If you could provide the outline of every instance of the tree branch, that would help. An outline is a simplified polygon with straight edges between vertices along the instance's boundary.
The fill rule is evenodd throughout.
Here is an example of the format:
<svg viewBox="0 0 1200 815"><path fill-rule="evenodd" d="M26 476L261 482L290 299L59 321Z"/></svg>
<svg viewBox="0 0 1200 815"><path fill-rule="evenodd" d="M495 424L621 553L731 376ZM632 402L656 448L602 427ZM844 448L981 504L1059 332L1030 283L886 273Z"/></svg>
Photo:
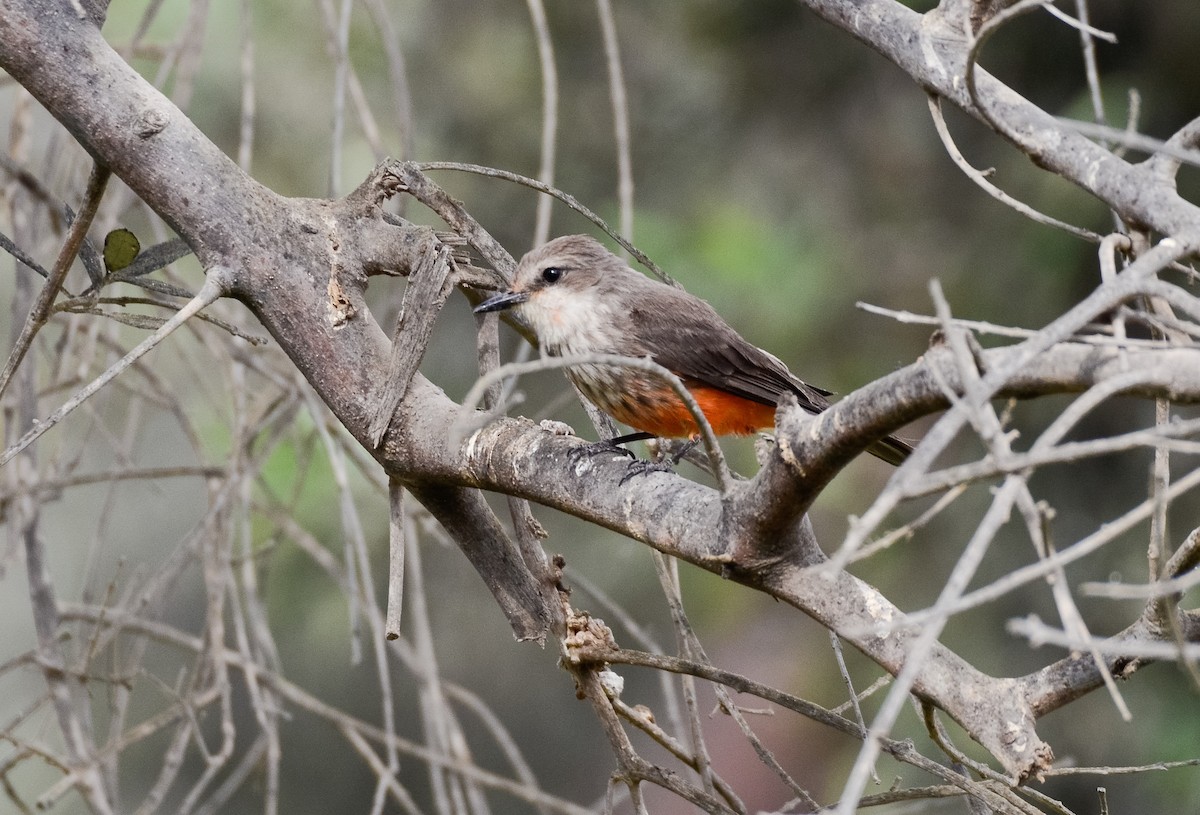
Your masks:
<svg viewBox="0 0 1200 815"><path fill-rule="evenodd" d="M440 520L484 577L520 637L543 637L549 619L540 588L477 488L500 491L569 512L790 603L845 637L894 675L902 669L915 636L901 628L872 634L902 615L880 592L842 570L830 570L803 513L836 472L871 440L919 416L943 409L957 384L955 365L936 348L920 361L844 399L823 415L802 421L785 409L780 444L755 480L738 488L727 510L716 491L675 476L654 473L622 486L625 463L596 459L574 468L565 454L578 444L517 420L500 420L453 447L446 444L459 407L419 373L414 375L374 458ZM77 18L58 0L11 0L0 7L0 64L35 96L99 162L111 168L188 242L207 269L228 268L228 292L249 307L356 440L370 449L370 422L385 391L391 347L362 299L368 275L374 268L414 269L416 232L383 219L380 203L394 188L384 172L341 201L284 199L250 179L165 98L114 53L91 23ZM1138 387L1139 393L1200 402L1199 352L1095 348L1063 342L1103 308L1143 293L1169 294L1195 314L1190 295L1153 289L1150 276L1163 266L1156 261L1192 251L1200 213L1158 176L1119 159L1066 127L980 71L975 86L991 114L1017 123L1014 140L1040 164L1080 184L1129 220L1171 236L1175 244L1152 250L1144 275L1122 275L1031 342L982 353L987 397L1081 390L1133 359L1162 374ZM986 676L940 645L934 645L913 689L961 722L1016 778L1044 769L1050 752L1033 729L1036 712L1020 684ZM964 33L887 0L806 0L809 6L881 51L927 88L977 115L963 82L970 42ZM492 260L503 265L506 255L480 240ZM419 196L419 177L405 175L402 182ZM448 212L458 204L428 196Z"/></svg>
<svg viewBox="0 0 1200 815"><path fill-rule="evenodd" d="M953 103L992 128L995 121L1006 122L1006 129L1001 133L1041 168L1054 172L1095 196L1128 222L1169 236L1196 229L1200 221L1200 208L1178 195L1173 185L1151 167L1128 163L1051 116L978 67L974 70L976 96L987 110L975 106L966 81L966 69L972 43L961 15L963 2L943 3L955 11L948 17L939 8L922 15L893 0L800 0L806 7L892 61L923 88Z"/></svg>

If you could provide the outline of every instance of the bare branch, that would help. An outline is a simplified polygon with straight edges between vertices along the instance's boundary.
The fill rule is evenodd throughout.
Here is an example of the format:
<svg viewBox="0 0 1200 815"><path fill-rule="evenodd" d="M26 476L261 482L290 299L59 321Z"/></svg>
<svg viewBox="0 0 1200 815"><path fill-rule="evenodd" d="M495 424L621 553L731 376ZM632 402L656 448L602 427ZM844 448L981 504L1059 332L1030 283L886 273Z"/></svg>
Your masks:
<svg viewBox="0 0 1200 815"><path fill-rule="evenodd" d="M450 293L453 267L448 246L434 243L422 244L420 260L410 277L392 336L392 350L387 373L387 386L373 417L368 432L373 445L378 446L387 430L397 407L407 391L427 348L437 317Z"/></svg>
<svg viewBox="0 0 1200 815"><path fill-rule="evenodd" d="M217 268L209 271L204 285L194 298L174 315L149 337L141 342L124 357L80 391L47 418L39 422L18 441L0 454L0 466L4 465L47 431L56 425L82 403L100 390L108 383L156 346L194 315L226 293L228 282L227 271Z"/></svg>
<svg viewBox="0 0 1200 815"><path fill-rule="evenodd" d="M539 180L548 186L554 185L557 134L558 126L558 78L555 66L553 46L542 0L526 0L536 40L542 80L542 117L541 158L539 173ZM533 239L533 246L538 246L548 241L551 219L551 200L541 196L538 200Z"/></svg>
<svg viewBox="0 0 1200 815"><path fill-rule="evenodd" d="M33 305L20 334L0 375L0 394L5 390L13 374L24 358L37 332L45 323L50 313L52 305L59 292L91 225L111 172L97 163L93 168L84 197L83 206L72 224L60 253Z"/></svg>

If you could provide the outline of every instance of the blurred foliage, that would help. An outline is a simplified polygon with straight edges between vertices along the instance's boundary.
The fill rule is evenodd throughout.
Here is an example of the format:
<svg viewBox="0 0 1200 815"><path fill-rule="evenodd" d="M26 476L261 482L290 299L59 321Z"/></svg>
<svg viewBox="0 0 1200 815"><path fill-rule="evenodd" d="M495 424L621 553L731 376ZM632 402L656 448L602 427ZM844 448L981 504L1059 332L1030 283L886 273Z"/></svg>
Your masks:
<svg viewBox="0 0 1200 815"><path fill-rule="evenodd" d="M929 280L939 279L956 315L1036 329L1088 292L1098 279L1094 247L1025 220L979 191L949 161L931 125L924 94L884 60L789 1L617 3L615 13L629 95L637 201L634 241L690 290L711 301L733 325L815 383L844 393L921 355L931 331L858 311L856 301L930 313ZM416 159L467 161L535 175L540 138L541 87L535 44L524 3L389 2L403 44L413 101ZM444 675L487 696L528 753L545 788L578 800L601 799L611 762L591 714L578 705L553 653L516 645L483 586L456 552L431 544L425 574L432 615L449 624L439 650ZM252 174L287 196L323 196L329 193L332 67L314 5L264 0L252 4L257 112ZM1200 74L1193 70L1200 5L1191 0L1144 3L1091 2L1092 25L1120 33L1120 45L1097 44L1109 121L1123 126L1131 89L1140 93L1142 130L1163 137L1200 111ZM685 598L713 660L832 706L845 696L823 629L791 610L700 572L684 569ZM350 663L348 610L337 586L283 539L255 539L284 663L297 683L363 717L377 716L372 668ZM569 2L548 7L561 86L556 184L616 223L616 157L603 51L593 5ZM1045 721L1045 735L1064 760L1114 765L1193 757L1200 739L1195 690L1175 668L1156 666L1124 686L1136 718L1123 724L1102 691ZM986 49L982 64L1054 114L1090 119L1077 33L1043 15L1029 15L1000 34ZM649 558L641 545L540 510L551 536L547 547L618 600L665 646L674 641ZM322 726L299 716L287 725L286 812L367 811L372 784L359 759ZM1064 545L1143 494L1150 455L1131 455L1045 473L1036 481L1058 508L1054 531ZM995 182L1030 205L1081 226L1106 231L1110 216L1085 194L1038 169L983 127L949 111L950 128L972 164L995 168ZM239 4L213 3L190 116L231 155L236 155L239 119ZM1056 617L1044 587L1031 587L952 622L944 640L988 672L1017 675L1059 656L1030 650L1004 633L1004 620L1032 612ZM296 520L340 559L342 534L328 464L299 430L271 452L269 490L303 508ZM904 608L931 603L970 531L944 516L923 537L925 547L900 546L858 570ZM530 245L535 198L527 189L457 174L437 176L517 257ZM835 795L858 746L805 723L762 719L763 736L804 779L828 779L819 796ZM1200 808L1200 782L1194 769L1107 780L1111 812L1188 812ZM466 307L451 301L422 371L454 397L462 394L474 378L473 323ZM393 153L401 151L379 38L364 10L355 6L352 58ZM814 511L817 528L830 548L887 475L881 464L860 462L836 483ZM527 415L566 418L585 432L583 413L560 402L565 385L555 374L522 381ZM1143 573L1144 528L1107 547L1110 554L1077 567L1092 579ZM361 478L354 490L372 520L377 596L384 597L386 502ZM980 584L1036 557L1016 528L978 575ZM358 129L350 126L339 195L354 187L376 160ZM1046 791L1082 813L1095 811L1095 777L1052 780ZM144 41L164 43L188 22L189 3L167 0ZM113 3L105 32L116 45L128 40L146 3ZM1137 612L1131 604L1086 603L1090 623L1117 628ZM732 729L713 741L754 779L762 770ZM1056 413L1053 403L1020 406L1015 417L1027 440ZM377 313L393 314L403 284L378 280L370 288ZM1092 422L1098 435L1147 411L1141 404L1099 413ZM750 809L778 805L785 791L766 775ZM590 230L590 224L559 207L553 233ZM655 680L631 671L629 700L653 696ZM402 780L419 791L427 781L417 762L408 762ZM961 517L974 518L987 495L967 495ZM737 467L754 469L749 444L735 446ZM151 78L160 70L159 61L138 57L133 64ZM848 656L860 676L880 673L855 654ZM414 708L401 710L402 729L416 730ZM163 539L160 530L139 541L143 552ZM222 450L218 420L204 432ZM161 745L147 745L148 767L161 757ZM1197 523L1180 510L1175 533ZM576 605L606 615L579 591ZM1195 187L1194 173L1183 173L1180 189Z"/></svg>

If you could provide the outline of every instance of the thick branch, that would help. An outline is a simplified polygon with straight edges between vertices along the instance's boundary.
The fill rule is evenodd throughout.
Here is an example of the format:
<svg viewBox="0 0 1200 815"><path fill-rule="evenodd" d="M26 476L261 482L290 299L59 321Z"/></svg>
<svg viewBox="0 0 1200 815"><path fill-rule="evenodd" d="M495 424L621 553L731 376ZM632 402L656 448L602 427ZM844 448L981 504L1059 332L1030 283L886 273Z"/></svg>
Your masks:
<svg viewBox="0 0 1200 815"><path fill-rule="evenodd" d="M448 486L412 482L410 491L450 533L486 583L513 626L518 639L543 642L549 630L550 618L538 586L524 562L517 546L510 540L480 492Z"/></svg>
<svg viewBox="0 0 1200 815"><path fill-rule="evenodd" d="M892 431L917 418L943 410L949 404L945 388L961 394L960 372L948 348L940 346L930 349L920 360L849 395L818 416L811 416L798 409L783 410L778 420L778 442L750 486L740 491L730 507L727 528L737 536L730 540L731 553L740 563L777 558L781 547L791 546L785 536L837 473L874 438ZM1159 396L1186 403L1200 402L1200 350L1189 348L1134 350L1095 345L1063 343L1015 370L997 396L1033 397L1047 394L1078 392L1132 369L1144 377L1125 393L1152 398ZM988 371L1009 368L1021 345L983 351L980 364Z"/></svg>
<svg viewBox="0 0 1200 815"><path fill-rule="evenodd" d="M1095 660L1088 653L1075 653L1018 680L1024 687L1023 693L1028 700L1035 715L1040 718L1080 698L1103 684L1103 676ZM1165 631L1151 622L1146 614L1107 642L1119 650L1122 642L1135 646L1142 643L1176 644L1175 633L1186 642L1200 642L1200 616L1193 612L1180 612L1177 619L1179 632ZM1114 676L1127 677L1149 661L1117 655L1107 655L1104 660L1107 668Z"/></svg>

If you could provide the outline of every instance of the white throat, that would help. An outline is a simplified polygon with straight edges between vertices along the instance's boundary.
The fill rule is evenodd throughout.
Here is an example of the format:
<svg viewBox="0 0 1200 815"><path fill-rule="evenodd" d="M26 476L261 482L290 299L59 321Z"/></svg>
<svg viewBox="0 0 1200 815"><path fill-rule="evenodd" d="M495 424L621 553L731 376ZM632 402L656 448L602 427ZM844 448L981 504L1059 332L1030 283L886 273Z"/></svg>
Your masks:
<svg viewBox="0 0 1200 815"><path fill-rule="evenodd" d="M528 302L518 306L519 313L533 328L545 353L556 356L577 354L614 352L614 338L611 333L615 326L614 315L611 309L598 298L560 288L552 287L538 291Z"/></svg>

